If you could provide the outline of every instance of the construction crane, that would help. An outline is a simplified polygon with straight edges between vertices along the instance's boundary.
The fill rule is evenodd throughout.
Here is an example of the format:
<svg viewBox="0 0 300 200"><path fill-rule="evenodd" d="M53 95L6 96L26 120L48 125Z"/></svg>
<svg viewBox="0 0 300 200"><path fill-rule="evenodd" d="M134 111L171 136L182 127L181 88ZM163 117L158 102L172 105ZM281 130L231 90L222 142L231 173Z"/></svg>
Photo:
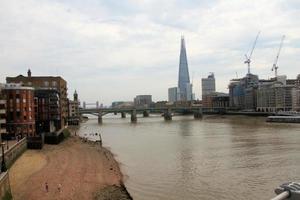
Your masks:
<svg viewBox="0 0 300 200"><path fill-rule="evenodd" d="M281 41L278 51L277 55L276 56L271 70L274 71L275 71L275 77L277 77L277 75L278 65L277 65L279 57L283 44L285 37L285 35L283 35Z"/></svg>
<svg viewBox="0 0 300 200"><path fill-rule="evenodd" d="M256 37L251 51L249 55L245 54L246 59L247 60L243 62L246 64L247 64L248 68L248 74L250 74L250 68L251 58L257 42L258 38L260 34L260 31L259 31Z"/></svg>

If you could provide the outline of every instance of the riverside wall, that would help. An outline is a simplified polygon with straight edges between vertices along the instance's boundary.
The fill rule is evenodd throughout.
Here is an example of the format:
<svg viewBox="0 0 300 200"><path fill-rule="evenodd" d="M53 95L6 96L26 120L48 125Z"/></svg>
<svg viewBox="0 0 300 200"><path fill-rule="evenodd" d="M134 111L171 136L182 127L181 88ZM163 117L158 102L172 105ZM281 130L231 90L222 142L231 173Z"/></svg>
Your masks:
<svg viewBox="0 0 300 200"><path fill-rule="evenodd" d="M5 158L6 166L8 169L14 162L27 148L27 140L28 139L24 138L17 143L13 145L7 150L5 150L4 154ZM0 161L2 161L2 152L0 156Z"/></svg>
<svg viewBox="0 0 300 200"><path fill-rule="evenodd" d="M0 200L11 200L12 198L11 190L10 185L8 172L2 172L0 175Z"/></svg>

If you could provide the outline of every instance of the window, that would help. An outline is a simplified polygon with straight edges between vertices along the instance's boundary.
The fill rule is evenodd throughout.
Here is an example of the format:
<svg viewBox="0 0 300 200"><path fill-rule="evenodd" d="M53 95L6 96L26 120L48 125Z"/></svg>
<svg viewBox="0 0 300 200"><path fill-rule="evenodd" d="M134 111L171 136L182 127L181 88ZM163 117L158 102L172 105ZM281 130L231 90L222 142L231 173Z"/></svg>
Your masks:
<svg viewBox="0 0 300 200"><path fill-rule="evenodd" d="M48 87L49 86L49 82L48 81L44 81L44 86Z"/></svg>
<svg viewBox="0 0 300 200"><path fill-rule="evenodd" d="M52 86L55 87L57 86L57 82L56 81L52 81Z"/></svg>
<svg viewBox="0 0 300 200"><path fill-rule="evenodd" d="M18 92L16 95L16 98L20 98L20 94Z"/></svg>
<svg viewBox="0 0 300 200"><path fill-rule="evenodd" d="M25 114L24 119L25 120L27 120L27 116Z"/></svg>
<svg viewBox="0 0 300 200"><path fill-rule="evenodd" d="M26 103L26 98L23 98L23 103Z"/></svg>
<svg viewBox="0 0 300 200"><path fill-rule="evenodd" d="M28 85L31 86L32 84L32 82L28 82Z"/></svg>

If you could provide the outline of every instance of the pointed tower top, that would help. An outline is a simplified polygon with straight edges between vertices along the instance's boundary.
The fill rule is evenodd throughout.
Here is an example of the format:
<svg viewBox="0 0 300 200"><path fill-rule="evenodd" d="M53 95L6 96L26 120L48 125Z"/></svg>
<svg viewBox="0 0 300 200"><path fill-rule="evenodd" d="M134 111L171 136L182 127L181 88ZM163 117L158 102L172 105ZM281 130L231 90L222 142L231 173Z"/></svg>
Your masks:
<svg viewBox="0 0 300 200"><path fill-rule="evenodd" d="M73 95L73 99L74 101L78 101L78 95L76 89Z"/></svg>
<svg viewBox="0 0 300 200"><path fill-rule="evenodd" d="M28 69L27 74L28 77L31 77L31 71L32 70Z"/></svg>

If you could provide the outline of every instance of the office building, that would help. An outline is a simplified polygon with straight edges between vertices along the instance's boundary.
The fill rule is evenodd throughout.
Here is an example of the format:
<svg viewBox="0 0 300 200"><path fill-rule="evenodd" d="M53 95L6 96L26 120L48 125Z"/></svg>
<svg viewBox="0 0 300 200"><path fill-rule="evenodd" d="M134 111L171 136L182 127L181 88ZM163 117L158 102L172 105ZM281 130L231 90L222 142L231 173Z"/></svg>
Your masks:
<svg viewBox="0 0 300 200"><path fill-rule="evenodd" d="M173 88L169 88L168 91L168 100L169 102L173 102L180 101L180 89L177 87L171 87Z"/></svg>
<svg viewBox="0 0 300 200"><path fill-rule="evenodd" d="M216 91L215 80L214 73L212 73L206 78L202 78L201 82L202 84L202 96L209 95L209 94L214 92Z"/></svg>
<svg viewBox="0 0 300 200"><path fill-rule="evenodd" d="M202 103L203 107L212 107L212 99L213 95L216 91L215 80L214 73L211 73L207 78L203 78L201 79L202 87Z"/></svg>
<svg viewBox="0 0 300 200"><path fill-rule="evenodd" d="M180 60L179 65L178 85L178 86L180 94L180 100L183 101L187 101L192 100L193 93L192 91L192 87L190 81L188 66L188 65L185 42L184 37L182 37L181 40Z"/></svg>
<svg viewBox="0 0 300 200"><path fill-rule="evenodd" d="M150 107L150 106L152 103L152 95L139 95L135 97L134 100L134 105L137 107Z"/></svg>

